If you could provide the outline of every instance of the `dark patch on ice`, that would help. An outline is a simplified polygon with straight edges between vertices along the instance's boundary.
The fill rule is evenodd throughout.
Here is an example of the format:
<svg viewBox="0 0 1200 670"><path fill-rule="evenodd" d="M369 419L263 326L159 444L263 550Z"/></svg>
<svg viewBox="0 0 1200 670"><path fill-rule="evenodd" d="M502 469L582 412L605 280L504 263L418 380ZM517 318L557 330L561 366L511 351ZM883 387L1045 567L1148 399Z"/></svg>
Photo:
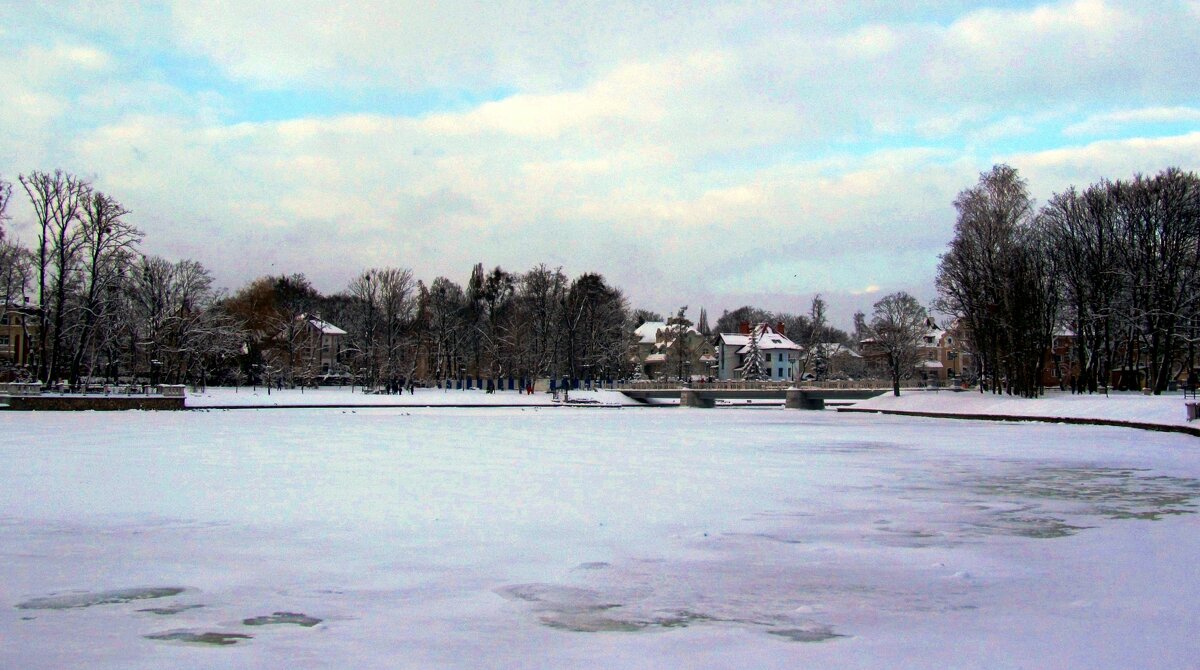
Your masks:
<svg viewBox="0 0 1200 670"><path fill-rule="evenodd" d="M783 637L796 642L822 642L837 638L848 637L847 635L836 633L830 626L822 625L814 625L801 628L769 630L769 634Z"/></svg>
<svg viewBox="0 0 1200 670"><path fill-rule="evenodd" d="M606 562L586 562L578 565L575 569L582 570L601 570L610 567L610 564Z"/></svg>
<svg viewBox="0 0 1200 670"><path fill-rule="evenodd" d="M1071 514L1103 517L1109 519L1159 520L1165 516L1197 513L1196 499L1200 496L1200 480L1149 474L1147 470L1132 468L1083 467L1047 467L1028 471L995 475L977 479L969 483L975 492L1005 499L1029 500L1035 503L1018 511L1003 511L993 514L1000 520L996 524L980 524L1011 534L1039 538L1063 537L1089 527L1066 522L1062 517ZM1044 505L1053 506L1051 510L1039 509Z"/></svg>
<svg viewBox="0 0 1200 670"><path fill-rule="evenodd" d="M291 624L306 627L314 627L323 620L300 613L278 611L270 615L266 615L243 619L242 624L249 626L255 626L285 624Z"/></svg>
<svg viewBox="0 0 1200 670"><path fill-rule="evenodd" d="M146 599L170 597L182 593L187 589L180 587L151 587L147 588L132 588L98 592L82 592L53 595L29 600L16 605L20 609L47 609L56 610L88 607L97 605L120 604Z"/></svg>
<svg viewBox="0 0 1200 670"><path fill-rule="evenodd" d="M811 540L793 536L783 533L724 533L722 537L733 538L747 538L767 540L773 542L796 545L803 544L810 544Z"/></svg>
<svg viewBox="0 0 1200 670"><path fill-rule="evenodd" d="M880 545L907 548L952 547L959 544L940 532L921 528L904 528L889 526L880 526L877 521L875 531L880 534L876 536L876 540Z"/></svg>
<svg viewBox="0 0 1200 670"><path fill-rule="evenodd" d="M201 604L191 604L189 605L181 604L164 607L138 609L137 612L143 612L166 616L180 613L184 611L205 607Z"/></svg>
<svg viewBox="0 0 1200 670"><path fill-rule="evenodd" d="M571 602L582 603L594 603L598 597L598 593L594 590L549 584L531 583L506 586L496 590L500 596L510 599L538 603L546 602L557 603Z"/></svg>
<svg viewBox="0 0 1200 670"><path fill-rule="evenodd" d="M200 632L193 630L182 629L167 631L146 635L145 638L153 640L176 642L215 646L227 646L236 644L244 640L254 639L252 635L237 633L207 632Z"/></svg>
<svg viewBox="0 0 1200 670"><path fill-rule="evenodd" d="M605 616L597 616L590 612L561 612L551 615L544 615L539 617L539 621L547 627L574 632L637 632L642 630L647 626L639 622L627 621Z"/></svg>
<svg viewBox="0 0 1200 670"><path fill-rule="evenodd" d="M716 621L713 617L700 613L684 610L680 610L658 613L643 617L634 615L620 616L616 610L618 606L607 608L595 608L576 611L561 611L539 616L539 621L548 627L575 632L637 632L652 629L665 629L684 628L697 623Z"/></svg>
<svg viewBox="0 0 1200 670"><path fill-rule="evenodd" d="M628 610L626 604L610 602L594 590L549 584L520 584L497 589L498 594L509 599L530 603L537 614L539 622L551 628L576 632L637 632L652 629L682 628L700 622L715 621L712 616L684 609L665 610L642 614Z"/></svg>
<svg viewBox="0 0 1200 670"><path fill-rule="evenodd" d="M818 445L806 445L802 448L806 451L834 454L854 454L874 452L909 451L908 447L901 446L899 443L882 441L841 441Z"/></svg>
<svg viewBox="0 0 1200 670"><path fill-rule="evenodd" d="M1068 524L1064 519L1045 516L1021 516L1006 514L1000 516L996 522L979 523L975 526L987 534L1006 535L1036 539L1052 539L1070 536L1093 527Z"/></svg>

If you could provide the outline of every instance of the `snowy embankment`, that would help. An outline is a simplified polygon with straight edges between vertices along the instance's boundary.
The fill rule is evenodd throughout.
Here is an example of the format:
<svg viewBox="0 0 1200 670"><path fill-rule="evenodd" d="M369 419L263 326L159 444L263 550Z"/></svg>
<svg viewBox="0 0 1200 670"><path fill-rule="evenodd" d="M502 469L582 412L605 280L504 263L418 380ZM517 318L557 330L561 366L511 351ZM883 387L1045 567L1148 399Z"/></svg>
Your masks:
<svg viewBox="0 0 1200 670"><path fill-rule="evenodd" d="M369 407L411 406L484 407L511 406L552 406L564 404L549 393L539 392L529 395L516 391L499 391L489 394L482 390L454 390L431 388L418 388L414 393L396 394L365 394L360 388L340 387L325 387L317 389L273 389L268 391L262 386L233 388L223 387L210 387L204 392L189 392L185 404L190 408L259 407ZM570 403L591 404L610 406L639 404L619 392L596 390L579 390L569 393Z"/></svg>
<svg viewBox="0 0 1200 670"><path fill-rule="evenodd" d="M1188 425L1185 402L1196 402L1177 393L1149 397L1140 393L1116 392L1108 394L1077 395L1050 389L1042 398L1032 399L978 392L930 391L904 390L898 398L890 393L857 403L849 411L863 410L902 413L917 413L962 418L1025 418L1041 420L1084 420L1177 427ZM1190 427L1200 430L1200 422L1192 421Z"/></svg>

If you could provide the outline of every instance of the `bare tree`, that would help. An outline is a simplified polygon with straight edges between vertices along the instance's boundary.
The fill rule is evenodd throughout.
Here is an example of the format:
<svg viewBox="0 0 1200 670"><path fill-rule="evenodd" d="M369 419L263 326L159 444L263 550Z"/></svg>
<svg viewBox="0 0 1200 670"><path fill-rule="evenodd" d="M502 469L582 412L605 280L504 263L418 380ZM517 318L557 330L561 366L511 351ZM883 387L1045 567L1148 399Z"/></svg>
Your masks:
<svg viewBox="0 0 1200 670"><path fill-rule="evenodd" d="M464 326L462 318L466 297L461 287L445 277L439 277L434 280L429 289L428 306L428 323L433 345L435 362L434 373L439 379L443 378L458 377L461 373L460 367Z"/></svg>
<svg viewBox="0 0 1200 670"><path fill-rule="evenodd" d="M61 343L70 270L80 246L78 224L83 203L92 190L90 184L81 178L57 170L52 174L37 171L18 177L33 206L38 230L38 242L36 257L38 300L40 309L37 362L39 378L47 382L56 376L61 358ZM50 328L49 314L52 308L54 316L53 329ZM48 347L53 357L47 362ZM48 339L52 330L53 339Z"/></svg>
<svg viewBox="0 0 1200 670"><path fill-rule="evenodd" d="M997 165L989 172L981 174L977 185L960 193L954 203L959 215L954 237L947 252L942 255L936 280L940 311L956 315L966 323L976 348L974 358L981 380L989 381L994 392L999 392L1006 367L1021 366L1008 346L1014 336L1013 309L1020 309L1019 305L1007 296L1013 285L1014 260L1020 256L1020 229L1030 227L1033 216L1033 204L1028 195L1025 181L1020 178L1016 170L1006 165Z"/></svg>
<svg viewBox="0 0 1200 670"><path fill-rule="evenodd" d="M568 281L561 268L551 269L544 265L538 265L523 275L518 282L518 299L522 316L519 322L525 325L524 347L528 356L525 372L535 376L547 376L560 374L559 364L562 359L562 331L559 325L562 321L562 312Z"/></svg>
<svg viewBox="0 0 1200 670"><path fill-rule="evenodd" d="M34 266L34 257L30 251L14 240L0 240L0 300L4 301L0 309L25 301L32 281Z"/></svg>
<svg viewBox="0 0 1200 670"><path fill-rule="evenodd" d="M0 178L0 241L4 240L5 235L4 226L11 219L7 212L12 196L12 184L4 179Z"/></svg>
<svg viewBox="0 0 1200 670"><path fill-rule="evenodd" d="M385 268L377 271L378 276L381 328L382 376L394 383L399 376L407 372L409 366L404 363L403 358L404 351L409 347L408 332L412 325L413 314L416 306L413 294L414 285L411 271L407 269L393 268Z"/></svg>
<svg viewBox="0 0 1200 670"><path fill-rule="evenodd" d="M80 232L83 262L77 322L78 330L75 339L75 349L71 360L70 379L73 384L79 381L85 353L92 347L95 328L99 320L113 316L102 312L102 308L112 303L102 299L105 292L114 288L123 276L123 268L131 264L136 254L135 249L142 237L142 232L122 219L128 212L113 198L101 192L93 192L83 203L83 217Z"/></svg>
<svg viewBox="0 0 1200 670"><path fill-rule="evenodd" d="M1125 348L1128 367L1132 367L1137 357L1135 350L1143 351L1147 367L1147 386L1157 393L1164 391L1173 373L1181 326L1196 307L1200 269L1197 250L1200 246L1200 177L1171 167L1150 179L1139 175L1129 182L1119 182L1115 190L1116 208L1124 238L1120 248L1130 293L1125 316L1129 335Z"/></svg>
<svg viewBox="0 0 1200 670"><path fill-rule="evenodd" d="M1125 290L1123 277L1120 270L1119 237L1111 184L1102 181L1080 193L1073 188L1053 196L1038 215L1049 239L1055 273L1061 281L1066 317L1076 337L1075 353L1078 359L1080 376L1072 386L1078 390L1096 391L1113 365L1118 300Z"/></svg>
<svg viewBox="0 0 1200 670"><path fill-rule="evenodd" d="M927 312L915 298L905 292L899 292L886 296L873 305L873 316L870 326L871 336L886 355L888 367L892 381L894 395L899 396L900 381L911 372L918 360L920 339L925 331Z"/></svg>
<svg viewBox="0 0 1200 670"><path fill-rule="evenodd" d="M626 300L619 290L609 286L600 274L585 273L573 281L565 297L562 313L567 361L566 369L572 378L592 376L622 375L629 366L627 355L632 336L623 328L628 312Z"/></svg>
<svg viewBox="0 0 1200 670"><path fill-rule="evenodd" d="M379 272L373 269L365 271L351 281L349 292L353 299L355 315L354 327L351 331L352 349L359 368L365 373L364 385L371 387L378 383L379 364L378 337L381 322L380 295L381 290Z"/></svg>

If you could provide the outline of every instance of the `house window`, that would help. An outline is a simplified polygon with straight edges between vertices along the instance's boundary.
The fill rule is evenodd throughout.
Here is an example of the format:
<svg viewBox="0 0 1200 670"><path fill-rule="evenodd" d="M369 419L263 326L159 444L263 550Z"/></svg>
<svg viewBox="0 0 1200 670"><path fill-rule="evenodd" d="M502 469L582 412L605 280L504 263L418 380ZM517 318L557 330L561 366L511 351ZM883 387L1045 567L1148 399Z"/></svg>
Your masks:
<svg viewBox="0 0 1200 670"><path fill-rule="evenodd" d="M8 346L10 343L10 335L0 335L0 346Z"/></svg>
<svg viewBox="0 0 1200 670"><path fill-rule="evenodd" d="M781 368L777 370L777 377L782 378L784 374L782 368Z"/></svg>

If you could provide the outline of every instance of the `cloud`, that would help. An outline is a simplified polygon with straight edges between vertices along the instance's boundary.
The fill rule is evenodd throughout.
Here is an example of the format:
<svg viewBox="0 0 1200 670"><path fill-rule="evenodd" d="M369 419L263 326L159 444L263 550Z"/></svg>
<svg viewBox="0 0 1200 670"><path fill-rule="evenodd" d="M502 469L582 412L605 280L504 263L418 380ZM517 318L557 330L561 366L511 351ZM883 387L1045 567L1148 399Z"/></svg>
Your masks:
<svg viewBox="0 0 1200 670"><path fill-rule="evenodd" d="M1169 138L1082 142L1113 127L1137 135L1149 125L1194 124L1200 41L1192 4L1078 0L993 9L962 1L932 7L889 3L793 3L783 6L712 3L573 5L551 10L535 2L345 4L180 0L128 13L128 30L97 2L31 9L62 18L42 29L30 18L8 32L26 40L0 61L22 77L0 92L0 174L59 166L90 175L132 209L152 252L200 258L230 287L264 272L305 271L325 290L339 290L363 266L408 265L423 279L443 274L460 280L477 260L519 271L538 262L604 272L639 304L660 309L701 296L714 313L739 297L776 295L777 305L820 290L845 301L900 289L928 297L936 260L952 233L954 196L998 160L1017 166L1040 197L1063 187L1177 164L1194 169L1198 139L1182 130ZM258 97L289 100L269 122L249 112ZM423 101L408 109L394 99Z"/></svg>
<svg viewBox="0 0 1200 670"><path fill-rule="evenodd" d="M731 12L710 12L707 6L614 2L599 6L577 3L550 6L526 0L469 0L451 3L431 3L403 0L332 5L314 0L270 0L252 3L228 3L217 0L178 0L171 3L174 30L178 40L191 52L210 59L231 76L257 86L273 88L295 85L337 88L383 84L409 90L445 87L490 87L500 84L532 89L574 86L629 59L669 53L692 36L707 42Z"/></svg>
<svg viewBox="0 0 1200 670"><path fill-rule="evenodd" d="M1117 110L1090 116L1082 121L1067 126L1063 131L1066 136L1078 136L1106 134L1131 126L1157 124L1200 123L1200 109L1182 106Z"/></svg>
<svg viewBox="0 0 1200 670"><path fill-rule="evenodd" d="M1080 187L1106 179L1118 179L1131 177L1136 173L1155 173L1171 165L1187 170L1200 170L1197 158L1200 154L1200 131L1175 136L1098 141L1076 146L1069 146L1033 152L1019 152L998 157L996 162L1005 162L1019 169L1035 193L1044 198L1053 192L1059 192L1072 185Z"/></svg>

